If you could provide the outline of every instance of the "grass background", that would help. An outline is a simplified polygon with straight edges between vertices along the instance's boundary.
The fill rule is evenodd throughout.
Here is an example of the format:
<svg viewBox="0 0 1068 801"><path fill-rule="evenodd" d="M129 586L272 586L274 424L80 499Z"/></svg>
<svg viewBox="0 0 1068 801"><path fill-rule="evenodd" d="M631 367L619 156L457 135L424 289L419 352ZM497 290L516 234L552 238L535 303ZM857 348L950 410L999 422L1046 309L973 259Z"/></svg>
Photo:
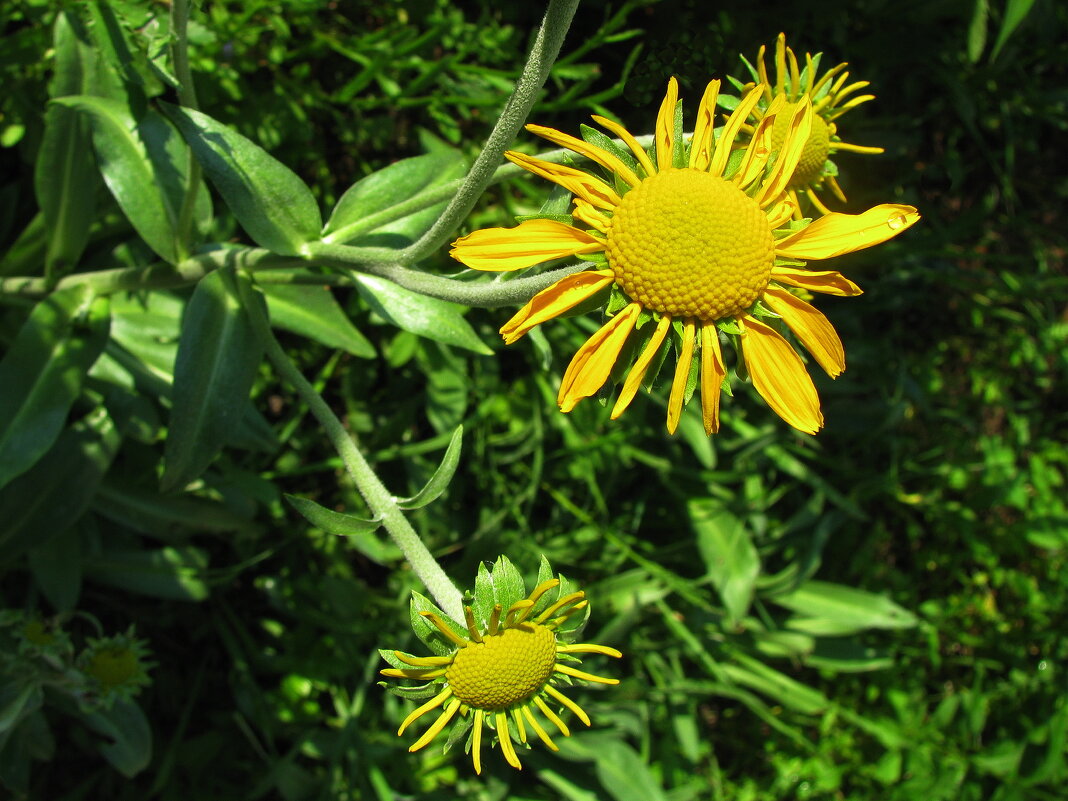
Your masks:
<svg viewBox="0 0 1068 801"><path fill-rule="evenodd" d="M595 667L623 678L620 688L581 694L596 727L571 739L560 757L535 748L515 774L493 753L483 779L474 778L464 758L431 748L411 757L393 733L407 706L375 686L379 647L414 648L405 607L415 581L402 566L381 567L340 541L314 532L279 500L282 490L360 512L361 504L306 410L264 367L254 393L282 444L272 453L228 451L217 469L250 526L231 537L174 526L167 536L208 553L205 601L182 603L86 583L78 606L115 632L135 623L157 663L141 700L153 727L154 759L144 774L125 780L98 757L92 735L75 725L58 727L53 758L34 764L25 791L31 798L538 799L1055 799L1067 781L1064 608L1068 607L1066 479L1068 280L1064 274L1068 97L1065 6L1039 1L994 58L1004 4L961 2L742 3L584 2L532 121L574 132L591 111L609 112L637 133L649 133L668 75L678 75L688 116L709 77L741 73L739 61L784 30L795 50L825 51L828 65L844 59L879 97L841 120L845 141L886 146L882 157L840 157L841 181L854 211L879 202L914 203L925 219L901 239L836 263L867 290L859 299L820 301L844 340L850 369L835 383L816 377L828 425L816 439L795 436L745 387L725 402L724 432L710 441L687 427L674 439L664 433L664 393L638 399L617 423L592 400L565 417L554 410L555 382L595 320L572 317L507 350L494 337L508 311L472 310L467 317L497 353L477 358L393 330L343 294L354 320L383 356L368 363L291 336L284 344L350 424L396 495L419 489L456 423L465 424L464 459L446 497L412 518L457 582L472 581L479 562L505 553L532 577L541 553L590 592L594 612L586 637L624 650L624 662ZM301 175L328 209L352 182L441 138L473 156L519 67L540 10L516 4L256 2L207 4L194 14L193 59L202 109L256 140ZM5 183L2 242L21 230L44 100L51 8L44 4L4 13L2 69L9 92L0 102ZM799 574L868 591L915 613L917 625L820 638L807 652L783 638L776 589ZM751 623L733 626L710 583L716 530L743 527L763 564ZM468 226L502 225L540 206L548 186L525 178L487 192ZM51 615L23 564L3 573L2 604ZM113 474L147 488L163 447L124 448ZM756 663L777 671L763 686L732 683L731 668ZM136 537L136 527L97 517L86 536ZM224 215L219 237L241 235ZM443 255L425 268L453 270Z"/></svg>

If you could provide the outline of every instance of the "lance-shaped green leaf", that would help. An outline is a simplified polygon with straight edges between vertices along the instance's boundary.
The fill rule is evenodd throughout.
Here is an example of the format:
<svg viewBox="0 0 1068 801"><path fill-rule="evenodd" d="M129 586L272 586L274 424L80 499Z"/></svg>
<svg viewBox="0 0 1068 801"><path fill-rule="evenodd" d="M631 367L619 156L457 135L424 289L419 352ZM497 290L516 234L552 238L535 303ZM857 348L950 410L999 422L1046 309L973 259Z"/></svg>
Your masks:
<svg viewBox="0 0 1068 801"><path fill-rule="evenodd" d="M209 533L235 532L245 536L253 536L259 533L258 527L249 520L233 511L221 502L193 496L166 496L109 478L101 484L93 503L93 509L97 514L147 536L169 542L182 542L190 532Z"/></svg>
<svg viewBox="0 0 1068 801"><path fill-rule="evenodd" d="M453 433L441 463L421 490L415 495L408 498L399 498L395 499L401 509L412 510L422 508L440 497L446 489L457 469L461 453L462 444L463 426L458 426Z"/></svg>
<svg viewBox="0 0 1068 801"><path fill-rule="evenodd" d="M418 293L376 276L353 273L358 291L371 308L387 321L400 328L442 343L461 347L488 356L493 352L483 343L461 314L462 306Z"/></svg>
<svg viewBox="0 0 1068 801"><path fill-rule="evenodd" d="M47 452L61 432L72 404L79 394L85 375L101 353L108 337L109 316L107 298L93 300L89 289L83 286L57 292L38 303L0 363L0 487L30 468Z"/></svg>
<svg viewBox="0 0 1068 801"><path fill-rule="evenodd" d="M375 350L369 340L357 330L339 305L328 287L296 284L290 285L265 284L260 286L267 299L272 325L315 340L329 347L340 349L360 358L374 358Z"/></svg>
<svg viewBox="0 0 1068 801"><path fill-rule="evenodd" d="M240 422L262 354L261 347L239 298L237 283L248 280L227 267L209 274L199 282L185 310L175 364L170 423L165 449L165 468L161 484L164 492L178 488L199 477L218 452L228 433Z"/></svg>
<svg viewBox="0 0 1068 801"><path fill-rule="evenodd" d="M101 753L124 777L131 778L144 769L150 762L152 750L152 731L146 717L138 705L132 701L121 699L108 708L89 713L82 718L88 727L105 736L109 740L98 747Z"/></svg>
<svg viewBox="0 0 1068 801"><path fill-rule="evenodd" d="M106 184L128 220L144 241L165 261L176 263L186 256L185 247L178 242L178 224L187 178L182 169L187 163L176 148L177 136L164 119L154 112L148 111L137 121L127 106L115 99L83 96L57 98L54 103L77 110L88 116L92 130L92 139L100 171Z"/></svg>
<svg viewBox="0 0 1068 801"><path fill-rule="evenodd" d="M789 594L773 596L770 600L793 611L800 616L789 619L787 627L812 634L833 636L857 633L866 629L900 629L914 627L917 622L915 615L887 598L859 589L821 581L809 581Z"/></svg>
<svg viewBox="0 0 1068 801"><path fill-rule="evenodd" d="M46 271L49 276L69 272L77 262L87 243L95 207L95 197L99 181L91 150L89 123L75 109L52 104L46 112L44 132L35 168L35 192L47 231ZM85 39L86 33L80 20L60 10L54 24L54 75L50 88L51 98L87 94L96 65L96 54Z"/></svg>
<svg viewBox="0 0 1068 801"><path fill-rule="evenodd" d="M262 247L284 255L299 255L306 243L317 240L322 226L321 214L312 192L297 175L257 145L211 117L193 110L162 103L161 107L176 124L203 169L249 236Z"/></svg>
<svg viewBox="0 0 1068 801"><path fill-rule="evenodd" d="M16 478L0 491L0 563L10 561L21 555L27 548L46 545L51 537L61 534L75 523L89 506L120 445L120 437L112 420L103 409L97 409L88 417L62 432L52 448L30 470Z"/></svg>
<svg viewBox="0 0 1068 801"><path fill-rule="evenodd" d="M85 557L82 565L87 579L134 593L167 600L200 601L208 597L210 589L202 577L209 565L206 551L191 547L167 547L155 550L115 549Z"/></svg>
<svg viewBox="0 0 1068 801"><path fill-rule="evenodd" d="M399 559L402 555L399 549L391 544L380 541L373 533L381 526L381 519L367 519L334 511L305 498L287 494L284 499L312 525L331 535L348 538L355 548L371 560L379 564L385 564Z"/></svg>
<svg viewBox="0 0 1068 801"><path fill-rule="evenodd" d="M28 559L34 580L50 604L61 614L71 613L76 608L82 584L81 547L81 535L77 528L71 527L28 551Z"/></svg>
<svg viewBox="0 0 1068 801"><path fill-rule="evenodd" d="M753 596L755 583L760 571L760 558L743 522L714 501L698 500L690 503L688 511L697 537L697 545L707 569L709 577L719 593L731 624L735 624L745 616Z"/></svg>
<svg viewBox="0 0 1068 801"><path fill-rule="evenodd" d="M447 204L446 200L385 222L379 222L402 212L402 204L409 204L421 194L464 175L465 167L461 154L449 148L432 153L398 161L358 181L341 197L324 230L324 241L349 245L403 248L415 241L434 224Z"/></svg>

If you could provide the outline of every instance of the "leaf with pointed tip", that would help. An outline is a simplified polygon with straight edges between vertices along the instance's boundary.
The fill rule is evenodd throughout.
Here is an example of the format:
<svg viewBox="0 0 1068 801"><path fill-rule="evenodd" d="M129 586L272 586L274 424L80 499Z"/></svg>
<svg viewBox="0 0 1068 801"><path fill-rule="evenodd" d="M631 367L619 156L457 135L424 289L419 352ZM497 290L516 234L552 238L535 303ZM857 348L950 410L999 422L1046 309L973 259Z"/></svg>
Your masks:
<svg viewBox="0 0 1068 801"><path fill-rule="evenodd" d="M360 358L374 358L376 354L373 345L354 325L338 304L328 286L261 284L260 287L267 299L272 325L315 340L329 347L341 349Z"/></svg>
<svg viewBox="0 0 1068 801"><path fill-rule="evenodd" d="M453 433L442 461L432 476L420 491L415 495L409 498L396 499L399 507L406 510L413 510L421 508L432 502L442 495L447 488L458 467L462 444L463 425L457 427Z"/></svg>
<svg viewBox="0 0 1068 801"><path fill-rule="evenodd" d="M200 112L161 102L160 106L177 127L192 149L194 155L241 225L256 243L278 254L299 255L306 243L318 240L322 223L319 207L310 189L296 174L257 145L225 125Z"/></svg>
<svg viewBox="0 0 1068 801"><path fill-rule="evenodd" d="M387 564L401 558L402 554L398 548L391 543L379 540L373 533L382 525L381 519L369 520L328 509L308 499L286 494L286 501L311 524L329 534L336 536L349 538L355 548L372 561L379 564Z"/></svg>

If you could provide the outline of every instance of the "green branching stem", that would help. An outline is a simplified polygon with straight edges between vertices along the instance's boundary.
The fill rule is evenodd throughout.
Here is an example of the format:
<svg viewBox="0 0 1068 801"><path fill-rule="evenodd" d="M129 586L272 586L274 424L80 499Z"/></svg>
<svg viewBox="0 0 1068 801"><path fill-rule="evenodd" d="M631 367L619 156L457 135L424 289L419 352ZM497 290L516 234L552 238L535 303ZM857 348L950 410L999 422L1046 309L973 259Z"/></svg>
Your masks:
<svg viewBox="0 0 1068 801"><path fill-rule="evenodd" d="M175 74L179 84L177 90L179 102L182 106L196 110L199 109L188 57L188 37L187 30L189 15L189 0L173 0L171 7L171 26L172 34L171 53ZM194 215L197 195L200 188L201 167L189 151L188 182L180 211L176 233L179 246L179 252L184 255L188 253L188 245L192 240Z"/></svg>
<svg viewBox="0 0 1068 801"><path fill-rule="evenodd" d="M507 147L512 143L531 110L557 56L580 0L551 0L523 71L485 146L460 187L436 223L416 242L399 253L394 254L393 259L403 264L412 264L439 248L468 214L491 181Z"/></svg>
<svg viewBox="0 0 1068 801"><path fill-rule="evenodd" d="M381 482L342 423L290 359L274 337L259 298L245 296L243 305L267 355L282 379L294 388L318 422L344 463L346 469L375 518L381 520L383 526L440 608L456 620L463 620L463 596L423 543L388 490ZM242 293L252 292L242 284Z"/></svg>

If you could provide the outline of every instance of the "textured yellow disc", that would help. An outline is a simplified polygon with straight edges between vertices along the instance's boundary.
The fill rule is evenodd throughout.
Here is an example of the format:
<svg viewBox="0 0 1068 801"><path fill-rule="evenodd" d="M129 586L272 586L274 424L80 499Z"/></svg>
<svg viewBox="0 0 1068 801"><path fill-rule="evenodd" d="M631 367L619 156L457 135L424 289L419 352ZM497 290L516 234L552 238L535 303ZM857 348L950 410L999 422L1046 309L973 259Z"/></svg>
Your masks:
<svg viewBox="0 0 1068 801"><path fill-rule="evenodd" d="M543 688L553 674L556 662L556 640L553 631L541 625L531 624L522 627L506 629L496 635L483 637L483 643L472 642L458 651L446 673L447 684L452 689L454 696L469 707L486 710L501 710L528 699Z"/></svg>
<svg viewBox="0 0 1068 801"><path fill-rule="evenodd" d="M830 134L828 123L817 114L812 114L811 130L796 168L788 186L795 189L807 186L820 176L829 154ZM772 151L778 151L783 143L796 104L788 104L777 114L772 126Z"/></svg>
<svg viewBox="0 0 1068 801"><path fill-rule="evenodd" d="M615 210L607 237L606 254L616 279L627 295L648 309L676 316L712 321L738 313L750 307L767 286L774 257L774 241L768 221L756 202L728 181L697 169L669 169L650 177L626 194Z"/></svg>

